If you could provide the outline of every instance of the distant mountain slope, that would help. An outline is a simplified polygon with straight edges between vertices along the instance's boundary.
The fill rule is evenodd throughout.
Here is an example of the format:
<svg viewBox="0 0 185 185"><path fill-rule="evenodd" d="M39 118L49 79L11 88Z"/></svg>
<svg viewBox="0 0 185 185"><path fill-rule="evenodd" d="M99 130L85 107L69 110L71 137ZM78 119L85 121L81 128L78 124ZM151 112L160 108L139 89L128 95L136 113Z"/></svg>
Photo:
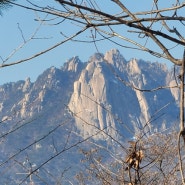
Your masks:
<svg viewBox="0 0 185 185"><path fill-rule="evenodd" d="M164 89L150 92L137 90L136 87L144 90L148 90L163 86L175 85L173 74L164 64L146 62L142 60L131 59L127 62L118 50L114 49L104 54L97 53L90 57L88 62L82 63L78 57L73 57L59 69L52 67L48 69L39 76L36 81L32 83L29 78L24 81L9 83L0 86L0 95L1 145L0 160L5 161L15 155L15 153L29 145L31 145L28 149L15 156L16 160L23 162L24 164L27 156L38 166L45 160L54 155L64 147L72 145L82 139L93 136L96 141L118 139L123 141L139 134L144 127L147 135L152 132L160 131L178 123L178 107L179 95L177 89ZM7 179L14 184L17 177L16 173L24 169L19 165L14 165L14 168L8 170L0 182L4 183ZM78 165L75 160L78 151L75 149L71 152L75 155L70 157L67 152L64 156L68 157L63 167L70 165ZM62 161L56 161L48 165L48 169L56 168L56 176ZM45 178L49 178L48 175L44 174ZM50 131L58 127L54 132ZM4 173L1 169L0 173ZM73 175L75 170L73 168ZM11 175L12 179L9 179Z"/></svg>
<svg viewBox="0 0 185 185"><path fill-rule="evenodd" d="M61 113L64 114L65 105L69 105L70 110L92 125L88 125L75 116L75 121L78 128L84 136L93 134L96 128L105 129L107 132L116 136L117 130L121 130L125 137L131 136L137 129L145 125L154 115L157 117L164 113L164 115L153 124L148 126L158 128L167 123L171 124L176 121L178 96L177 89L166 89L153 92L148 92L138 91L132 87L148 90L162 86L174 85L175 81L171 77L171 73L164 64L145 62L145 61L133 59L127 62L123 57L118 50L114 49L104 54L94 54L87 63L82 63L78 57L71 58L61 69L52 67L39 76L35 82L31 83L29 77L26 81L22 81L6 84L0 87L0 116L2 120L6 119L11 120L13 112L14 119L31 117L37 114L47 107L54 107L56 111L51 111L51 115L47 115L45 119L49 121L53 117L60 119ZM169 102L169 105L157 115L155 113ZM130 134L130 130L135 131Z"/></svg>
<svg viewBox="0 0 185 185"><path fill-rule="evenodd" d="M92 56L86 66L82 71L78 80L74 82L74 91L71 97L69 105L70 109L78 115L75 119L78 128L80 129L82 134L87 135L91 135L100 130L98 129L104 129L109 134L115 137L117 137L118 130L122 137L128 138L129 137L148 124L146 128L153 132L154 130L158 130L176 122L176 115L178 115L178 111L174 97L174 92L170 89L166 89L153 92L145 92L137 90L133 87L148 90L162 86L168 86L167 82L169 77L169 72L166 66L158 63L151 63L140 60L133 59L128 62L127 63L118 50L111 50L104 55L100 54L96 54ZM155 122L151 122L151 118L154 120L159 117ZM159 110L166 105L166 107L160 111ZM83 118L84 122L79 117Z"/></svg>

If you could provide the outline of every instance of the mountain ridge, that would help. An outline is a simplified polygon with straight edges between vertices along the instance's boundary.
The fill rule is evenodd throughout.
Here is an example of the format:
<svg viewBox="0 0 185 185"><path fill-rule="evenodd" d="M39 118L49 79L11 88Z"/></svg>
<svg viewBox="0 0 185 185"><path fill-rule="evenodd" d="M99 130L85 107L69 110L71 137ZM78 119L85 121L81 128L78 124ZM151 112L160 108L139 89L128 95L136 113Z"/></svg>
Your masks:
<svg viewBox="0 0 185 185"><path fill-rule="evenodd" d="M158 87L170 85L174 85L174 80L168 80L170 73L165 64L147 62L140 60L132 59L127 62L117 49L112 49L104 54L96 53L90 57L89 61L85 63L81 62L78 56L70 58L60 69L53 67L46 70L39 76L35 82L31 82L28 77L25 81L21 81L14 83L8 83L0 86L0 96L5 97L0 99L1 103L1 111L0 116L2 116L11 110L15 110L16 104L22 107L20 113L22 117L31 116L33 111L29 110L25 111L26 103L29 102L38 102L37 107L31 107L39 112L43 107L46 98L46 100L59 96L57 91L64 91L68 101L63 102L66 106L69 102L70 109L74 112L80 112L75 109L82 111L86 109L85 115L89 114L87 120L96 119L94 123L98 128L103 128L106 121L111 123L108 124L117 125L116 121L101 108L98 104L101 104L106 107L111 107L113 103L113 113L120 116L121 112L117 113L115 109L124 105L128 106L128 110L121 110L127 115L125 118L121 117L120 120L124 119L127 122L134 122L128 117L136 117L141 122L147 122L153 113L148 110L155 109L147 103L152 100L147 100L150 95L147 93L131 88L135 86L140 89L152 89ZM169 90L165 89L168 99L174 98L177 103L179 96L176 89ZM133 114L128 111L133 108L129 104L135 104L136 112L140 112L140 114L137 113ZM17 99L15 104L10 107L11 102L7 100L12 98ZM157 106L157 94L163 95L160 92L154 94L152 99L156 99L155 103ZM119 99L116 99L115 90L118 95L123 98ZM95 111L93 115L86 110L90 110L92 110ZM13 95L9 97L9 91L12 91ZM132 96L132 100L128 100L128 96ZM89 100L87 100L85 96L89 96ZM5 108L3 101L5 101L6 108ZM89 108L85 106L91 104ZM13 94L17 92L19 95ZM120 92L124 92L122 96ZM6 90L6 93L1 93ZM78 122L76 118L76 124ZM81 93L83 97L80 96ZM103 120L99 122L102 118Z"/></svg>
<svg viewBox="0 0 185 185"><path fill-rule="evenodd" d="M156 132L163 132L168 128L177 126L179 119L179 94L177 89L173 88L167 88L156 91L149 92L141 90L137 90L136 87L142 89L153 89L158 87L176 85L176 81L173 71L169 69L163 64L147 62L133 58L127 62L117 49L112 49L104 54L96 53L90 57L88 61L84 63L76 56L71 58L60 68L52 67L45 70L33 83L29 78L17 82L9 83L0 86L0 142L1 145L0 158L1 163L0 174L3 174L0 183L4 184L8 182L13 185L20 181L22 178L15 175L21 171L25 171L25 164L27 164L26 168L29 168L28 158L34 165L33 169L41 165L46 161L52 159L52 162L45 165L43 168L53 172L53 175L59 178L61 175L61 167L64 171L70 166L73 171L66 175L66 178L74 177L79 170L84 168L80 164L80 157L79 150L82 146L89 150L95 144L100 144L109 149L111 148L115 151L119 151L119 142L126 142L131 139L141 136L141 134L150 135ZM41 173L50 184L54 184L49 174L41 170ZM14 167L8 169L5 175L3 168L7 162ZM22 166L14 164L16 159ZM56 159L52 156L59 156L60 152L62 155ZM64 150L69 147L71 150ZM86 144L84 141L90 141Z"/></svg>

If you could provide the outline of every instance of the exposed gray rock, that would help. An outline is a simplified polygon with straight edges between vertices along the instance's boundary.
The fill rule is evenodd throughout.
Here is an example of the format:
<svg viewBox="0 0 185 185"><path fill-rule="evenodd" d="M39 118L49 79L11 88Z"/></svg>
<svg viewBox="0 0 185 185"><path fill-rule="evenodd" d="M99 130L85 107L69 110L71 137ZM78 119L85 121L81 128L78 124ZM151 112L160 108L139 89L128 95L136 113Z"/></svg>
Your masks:
<svg viewBox="0 0 185 185"><path fill-rule="evenodd" d="M64 104L69 106L70 110L75 114L75 124L83 137L94 135L94 139L106 139L110 135L115 138L121 137L124 138L132 137L135 133L139 133L144 126L147 132L153 132L153 130L159 130L164 122L170 125L176 123L176 115L178 115L178 108L177 104L179 100L178 88L167 89L151 92L140 91L136 89L152 89L161 86L172 86L176 85L176 80L174 79L173 72L168 70L165 64L153 63L135 59L134 58L127 62L117 49L113 49L103 54L98 53L94 54L87 63L82 63L77 55L70 59L59 69L52 67L39 76L35 83L31 83L29 77L24 81L6 84L0 87L0 115L3 120L8 117L14 112L17 118L15 119L32 117L43 111L46 107L55 107L55 104L60 104L59 108L46 117L49 121L55 114L59 119L61 112L66 115ZM151 120L159 116L156 123ZM155 112L162 109L157 113ZM169 105L165 107L168 103Z"/></svg>
<svg viewBox="0 0 185 185"><path fill-rule="evenodd" d="M42 73L35 82L31 82L29 78L24 81L9 83L0 86L0 132L1 140L0 161L7 161L11 168L4 173L5 167L2 165L0 169L0 184L15 184L24 178L15 174L20 171L27 172L30 166L30 162L27 166L15 164L14 158L22 164L26 164L26 160L29 156L30 161L39 166L57 153L72 145L81 141L85 138L93 136L94 142L103 144L116 150L118 142L112 142L115 140L121 142L136 137L145 131L146 135L155 132L165 131L172 125L178 124L178 119L179 112L178 108L179 96L178 88L160 90L149 92L143 90L148 90L163 86L174 86L178 82L178 78L174 78L178 75L178 69L175 74L163 64L147 62L141 60L133 59L127 62L118 50L114 49L103 54L97 53L90 57L88 62L82 63L78 57L74 57L69 60L59 69L52 67ZM62 173L70 166L74 177L75 173L75 167L79 169L80 164L76 160L78 154L78 148L74 147L56 158L52 158L51 162L44 166L44 170L40 169L41 173L48 184L55 184L48 173L42 173L45 171L52 171L52 175L60 178ZM67 172L67 176L71 179L72 175ZM85 147L90 147L88 142ZM21 149L28 147L25 151ZM39 141L32 145L35 141ZM40 139L44 136L43 140Z"/></svg>
<svg viewBox="0 0 185 185"><path fill-rule="evenodd" d="M176 122L175 116L170 115L168 111L173 109L175 115L179 111L175 105L175 101L178 101L178 93L177 89L171 90L167 89L149 93L141 90L147 90L162 86L174 85L173 80L169 81L169 84L166 84L169 72L166 65L155 63L145 62L140 60L132 59L127 63L118 50L113 49L105 54L105 57L101 54L96 54L92 56L86 66L81 73L78 80L74 82L74 91L71 97L69 104L71 111L76 114L75 119L76 124L82 135L86 137L93 134L95 139L106 139L108 134L115 138L127 138L132 135L140 133L140 129L145 128L147 134L160 129L164 123L169 123L168 126ZM160 118L157 124L152 121L159 116ZM171 103L163 109L160 109L169 103ZM158 110L162 110L155 115ZM116 132L119 131L120 135Z"/></svg>

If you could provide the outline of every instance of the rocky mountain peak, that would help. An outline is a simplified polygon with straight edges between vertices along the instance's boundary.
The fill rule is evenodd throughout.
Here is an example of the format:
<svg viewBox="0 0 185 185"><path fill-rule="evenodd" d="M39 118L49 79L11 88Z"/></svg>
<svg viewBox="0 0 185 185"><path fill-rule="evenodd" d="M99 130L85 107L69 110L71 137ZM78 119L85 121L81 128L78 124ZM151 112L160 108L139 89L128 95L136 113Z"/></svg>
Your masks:
<svg viewBox="0 0 185 185"><path fill-rule="evenodd" d="M112 65L116 70L118 69L119 71L123 71L125 68L127 62L126 61L122 55L121 55L120 51L116 49L113 49L105 53L104 59L107 63Z"/></svg>
<svg viewBox="0 0 185 185"><path fill-rule="evenodd" d="M30 78L28 77L25 81L24 85L23 86L22 91L25 92L29 91L30 88L32 84Z"/></svg>
<svg viewBox="0 0 185 185"><path fill-rule="evenodd" d="M90 57L89 62L93 62L97 63L98 62L102 62L104 59L104 55L101 53L96 53Z"/></svg>
<svg viewBox="0 0 185 185"><path fill-rule="evenodd" d="M79 68L79 65L80 67L82 63L78 56L76 56L71 58L64 64L62 69L65 71L70 71L77 72L78 68Z"/></svg>
<svg viewBox="0 0 185 185"><path fill-rule="evenodd" d="M54 107L54 103L60 103L60 108L63 103L68 104L70 109L79 116L74 118L76 126L84 136L94 134L101 129L110 134L117 137L115 130L121 130L122 134L130 137L131 131L127 132L126 130L132 130L134 132L138 127L138 125L144 125L152 116L154 112L173 99L177 102L179 98L178 93L176 89L150 93L146 93L132 88L132 85L142 89L151 89L160 86L173 85L174 83L172 77L167 81L166 79L169 74L168 70L162 65L155 63L151 63L140 60L134 59L127 62L118 50L112 49L104 54L99 53L95 53L86 63L82 63L78 57L73 57L66 62L60 70L54 67L49 68L42 74L38 78L34 83L31 83L29 78L23 81L8 84L0 87L0 108L2 117L7 111L10 115L12 110L18 109L22 111L18 114L22 117L28 117L36 114L43 110L46 105ZM167 120L173 120L173 115L166 114L167 116L161 119L162 121ZM96 139L105 138L105 133L99 135ZM64 110L57 111L54 114L59 116L61 111L64 112ZM177 110L176 105L172 105L171 110ZM122 126L117 119L125 121ZM161 99L164 101L157 101ZM79 117L84 119L82 121ZM90 123L90 127L87 123Z"/></svg>
<svg viewBox="0 0 185 185"><path fill-rule="evenodd" d="M142 61L134 58L127 62L123 57L118 50L114 49L105 53L105 57L101 54L96 54L92 56L86 66L81 73L78 80L74 82L74 91L71 97L69 104L70 109L81 117L83 117L83 121L76 117L75 119L76 125L84 136L87 136L91 134L95 134L99 130L97 128L105 129L107 133L112 135L117 136L114 130L122 130L123 135L130 135L125 130L135 130L134 133L140 127L144 126L152 116L154 112L152 111L159 109L163 106L160 101L156 101L151 105L150 103L154 100L162 98L165 103L174 98L177 102L178 96L176 91L167 91L164 98L162 93L158 92L150 95L126 85L118 80L115 73L127 83L142 89L148 89L166 85L166 79L168 72L164 65L160 65ZM115 118L115 115L119 115L118 117L126 122L127 128L123 125L121 126ZM168 119L172 116L168 114L165 118L161 118L161 123ZM105 133L100 136L94 137L97 139L105 137ZM151 130L152 126L149 123L147 129ZM156 124L155 128L160 129L160 124ZM89 123L91 125L85 124L84 121ZM132 100L128 98L132 96ZM106 110L112 110L110 112Z"/></svg>
<svg viewBox="0 0 185 185"><path fill-rule="evenodd" d="M173 125L177 125L179 112L178 104L179 98L179 90L175 88L149 92L143 90L149 90L163 86L173 86L177 84L174 71L170 71L162 64L148 62L141 60L133 59L126 61L118 50L114 49L103 54L95 53L86 63L82 63L78 57L74 57L68 60L61 69L53 67L46 70L39 76L35 82L31 82L29 78L17 82L4 84L0 88L0 110L1 134L2 138L0 155L0 159L2 163L0 183L1 184L15 184L24 178L16 174L19 172L27 172L30 168L30 161L38 166L52 156L70 146L74 146L76 142L83 141L83 139L88 137L88 143L84 142L86 150L90 148L91 138L96 139L91 143L99 145L100 143L107 147L108 151L112 146L115 150L119 144L113 141L125 142L145 131L145 135L161 132ZM73 172L77 162L76 157L83 142L77 147L66 151L57 157L57 161L53 160L44 167L48 169L40 172L47 172L56 169L59 179L61 176L61 166L67 169L70 165ZM6 159L10 160L12 168L4 173L4 166ZM14 161L15 157L22 164L26 164L24 160L29 162L28 166L24 165L18 165ZM51 178L50 174L46 173L49 179L54 179L50 184L56 184L56 178ZM8 180L10 176L13 180L9 183ZM31 161L27 160L29 155ZM45 180L45 173L42 174ZM140 87L142 90L136 90ZM19 170L21 166L24 168ZM24 152L25 147L27 148Z"/></svg>
<svg viewBox="0 0 185 185"><path fill-rule="evenodd" d="M127 66L128 70L129 73L133 75L136 74L140 74L141 72L141 70L138 65L138 61L135 59L133 59L129 61Z"/></svg>
<svg viewBox="0 0 185 185"><path fill-rule="evenodd" d="M108 61L109 63L114 64L121 61L124 61L124 59L122 55L121 55L119 50L115 49L113 49L105 53L104 59Z"/></svg>

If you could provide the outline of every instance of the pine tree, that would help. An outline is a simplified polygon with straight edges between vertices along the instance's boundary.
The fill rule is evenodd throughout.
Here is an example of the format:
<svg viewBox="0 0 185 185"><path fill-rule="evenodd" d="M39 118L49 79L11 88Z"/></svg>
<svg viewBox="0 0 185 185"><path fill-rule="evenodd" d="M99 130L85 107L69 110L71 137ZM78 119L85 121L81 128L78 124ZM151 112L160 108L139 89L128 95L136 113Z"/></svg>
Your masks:
<svg viewBox="0 0 185 185"><path fill-rule="evenodd" d="M12 1L14 0L7 1L9 0L0 0L0 14L2 17L2 11L6 9L11 7L12 6L11 1Z"/></svg>

